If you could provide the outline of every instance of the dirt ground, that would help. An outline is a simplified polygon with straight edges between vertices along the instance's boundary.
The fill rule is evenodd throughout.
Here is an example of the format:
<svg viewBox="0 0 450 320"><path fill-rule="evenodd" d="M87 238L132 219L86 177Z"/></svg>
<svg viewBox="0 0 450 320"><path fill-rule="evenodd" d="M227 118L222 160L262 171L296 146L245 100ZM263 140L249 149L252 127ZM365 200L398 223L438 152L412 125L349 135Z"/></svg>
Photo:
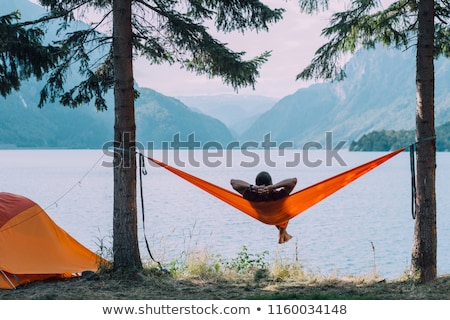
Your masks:
<svg viewBox="0 0 450 320"><path fill-rule="evenodd" d="M0 299L5 300L138 300L207 300L286 299L290 300L303 299L335 300L346 299L356 300L360 299L373 300L377 299L388 300L450 300L450 276L440 276L435 280L426 284L421 284L411 280L387 281L380 279L320 279L277 281L269 279L229 281L222 279L209 279L193 278L187 279L175 278L166 275L144 274L136 274L133 279L121 279L116 276L102 276L91 279L80 278L53 282L38 282L25 285L14 290L0 290Z"/></svg>

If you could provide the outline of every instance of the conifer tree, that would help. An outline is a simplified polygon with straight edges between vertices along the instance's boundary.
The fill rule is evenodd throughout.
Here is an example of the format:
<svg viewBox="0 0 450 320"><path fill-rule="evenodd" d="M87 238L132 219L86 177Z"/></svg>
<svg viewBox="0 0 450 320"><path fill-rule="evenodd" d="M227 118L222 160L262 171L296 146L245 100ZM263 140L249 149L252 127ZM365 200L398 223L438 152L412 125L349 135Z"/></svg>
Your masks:
<svg viewBox="0 0 450 320"><path fill-rule="evenodd" d="M268 30L269 26L282 18L283 9L271 9L259 1L235 0L188 0L184 1L168 0L39 0L50 11L45 19L62 18L61 31L81 13L95 11L101 15L98 21L83 29L66 34L58 44L67 54L64 60L53 69L41 94L40 107L47 102L59 101L63 105L76 107L94 99L97 110L105 110L107 106L104 95L109 89L114 88L114 108L115 112L114 139L115 148L114 159L113 249L115 270L134 271L142 268L138 246L136 192L136 170L134 100L139 95L134 88L133 67L133 57L139 55L147 58L150 64L177 63L188 70L200 74L222 78L224 83L236 89L255 85L259 68L268 58L271 53L267 51L252 59L244 60L245 52L236 52L214 37L207 26L213 27L220 32L243 32L247 30ZM74 88L64 88L64 81L68 71L75 60L80 64L79 71L85 79ZM91 62L92 52L102 49L103 58ZM110 32L104 29L112 26Z"/></svg>
<svg viewBox="0 0 450 320"><path fill-rule="evenodd" d="M40 80L46 72L55 67L63 53L57 46L43 44L44 31L37 27L27 27L26 24L20 23L20 13L17 11L0 17L0 95L5 97L14 90L19 91L21 82L33 76Z"/></svg>
<svg viewBox="0 0 450 320"><path fill-rule="evenodd" d="M417 170L416 183L417 190L415 202L416 218L412 255L412 273L425 283L436 278L436 254L437 250L436 221L435 174L436 160L436 147L434 121L434 59L441 55L450 56L449 36L450 8L448 0L398 0L383 9L379 0L352 0L349 9L332 15L329 26L321 33L330 40L317 50L311 64L298 74L297 79L315 79L344 80L346 71L338 64L344 54L352 53L361 48L372 49L379 43L399 49L416 48L416 89L417 93L416 114L416 141L417 155L416 166ZM301 10L309 13L328 8L328 0L299 0Z"/></svg>

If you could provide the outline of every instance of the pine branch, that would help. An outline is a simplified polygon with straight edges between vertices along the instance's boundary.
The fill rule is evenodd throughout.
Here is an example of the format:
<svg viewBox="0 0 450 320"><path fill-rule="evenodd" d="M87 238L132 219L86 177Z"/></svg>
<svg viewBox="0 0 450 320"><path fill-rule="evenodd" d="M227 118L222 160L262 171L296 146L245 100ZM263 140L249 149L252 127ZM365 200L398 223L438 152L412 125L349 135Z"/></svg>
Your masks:
<svg viewBox="0 0 450 320"><path fill-rule="evenodd" d="M335 13L330 20L330 26L322 30L322 35L330 39L328 43L319 48L310 64L302 72L297 75L296 79L302 79L306 80L310 79L341 80L345 77L345 73L339 62L344 54L353 54L358 48L373 49L378 42L388 46L408 48L410 40L410 35L414 32L416 20L414 15L410 15L411 11L416 10L416 5L414 1L408 0L402 0L394 3L384 10L376 11L379 5L378 0L354 0L349 10Z"/></svg>
<svg viewBox="0 0 450 320"><path fill-rule="evenodd" d="M328 10L329 6L329 4L328 0L298 0L301 11L302 12L309 14L315 13L316 12Z"/></svg>
<svg viewBox="0 0 450 320"><path fill-rule="evenodd" d="M21 81L29 78L33 75L38 80L42 79L43 75L56 66L58 62L64 55L64 51L57 47L50 45L42 45L44 33L40 28L25 28L20 24L14 22L20 20L20 12L15 12L8 15L0 17L0 74L1 78L0 85L0 93L4 98L14 90L19 90Z"/></svg>

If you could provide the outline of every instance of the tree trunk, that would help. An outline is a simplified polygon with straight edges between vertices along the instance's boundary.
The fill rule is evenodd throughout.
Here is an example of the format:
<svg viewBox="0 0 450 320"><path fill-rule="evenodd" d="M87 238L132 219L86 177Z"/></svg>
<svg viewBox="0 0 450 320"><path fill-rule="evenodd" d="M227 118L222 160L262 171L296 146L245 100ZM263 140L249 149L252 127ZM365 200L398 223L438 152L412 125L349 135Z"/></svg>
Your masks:
<svg viewBox="0 0 450 320"><path fill-rule="evenodd" d="M113 39L114 73L115 122L114 127L114 141L117 148L114 154L114 202L113 237L114 269L128 272L137 270L142 268L138 243L137 226L136 181L135 127L134 98L134 84L132 64L132 37L131 14L131 0L113 0Z"/></svg>
<svg viewBox="0 0 450 320"><path fill-rule="evenodd" d="M416 65L416 79L417 95L416 118L417 158L417 172L416 219L412 255L412 272L423 282L427 282L436 278L437 273L436 266L437 239L436 228L435 170L436 166L436 147L434 119L434 0L420 0L418 15L418 35Z"/></svg>

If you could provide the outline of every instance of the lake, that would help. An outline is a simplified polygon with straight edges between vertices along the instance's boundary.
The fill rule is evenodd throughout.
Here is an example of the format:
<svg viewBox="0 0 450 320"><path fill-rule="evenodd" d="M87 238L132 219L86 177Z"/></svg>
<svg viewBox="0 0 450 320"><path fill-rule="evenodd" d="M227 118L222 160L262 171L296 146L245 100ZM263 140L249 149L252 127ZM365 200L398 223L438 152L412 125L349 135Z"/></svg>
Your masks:
<svg viewBox="0 0 450 320"><path fill-rule="evenodd" d="M375 271L380 276L390 279L399 278L410 266L414 221L411 215L411 195L409 153L403 152L290 221L288 231L294 238L284 245L277 244L277 231L274 227L260 223L165 170L146 162L147 175L143 177L145 212L145 230L154 257L163 264L181 258L188 252L203 252L233 259L246 245L249 253L261 254L267 250L269 259L290 263L298 260L307 271L328 275L370 275ZM110 153L99 150L0 150L0 191L21 194L37 202L58 225L91 250L98 251L101 243L111 249L113 197L112 157ZM275 152L269 154L260 149L244 155L239 149L223 155L206 155L200 150L190 152L182 150L178 155L165 151L154 151L151 155L158 159L167 160L172 164L185 165L181 169L229 189L229 179L235 178L253 182L258 171L265 170L272 174L274 182L290 177L298 177L297 190L380 156L380 152L359 152L339 151L340 159L327 159L326 151L316 150L304 154L297 150L286 150L282 156ZM450 274L450 201L447 194L450 186L450 153L437 153L437 200L438 274ZM139 206L139 237L143 261L150 259L144 245L141 210Z"/></svg>

